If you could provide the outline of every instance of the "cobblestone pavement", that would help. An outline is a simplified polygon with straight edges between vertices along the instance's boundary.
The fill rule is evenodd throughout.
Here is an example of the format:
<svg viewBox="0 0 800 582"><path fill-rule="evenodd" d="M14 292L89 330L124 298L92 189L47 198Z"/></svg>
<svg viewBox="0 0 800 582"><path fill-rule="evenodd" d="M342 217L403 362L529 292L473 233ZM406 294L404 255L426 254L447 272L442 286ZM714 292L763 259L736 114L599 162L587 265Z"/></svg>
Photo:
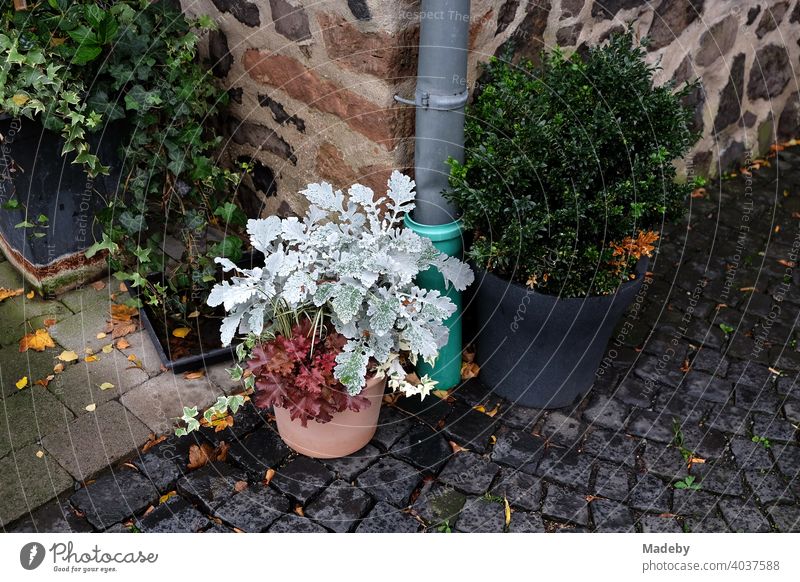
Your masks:
<svg viewBox="0 0 800 582"><path fill-rule="evenodd" d="M16 500L16 515L4 505L3 522L8 531L281 532L474 532L657 532L800 531L800 471L797 322L800 305L800 270L794 267L800 242L800 151L786 150L751 177L740 175L708 187L707 197L691 199L688 218L667 230L638 299L617 329L593 390L575 408L548 412L517 407L490 394L476 379L464 383L447 402L431 396L423 402L402 399L383 407L378 431L371 445L346 460L317 461L292 454L276 435L273 423L248 407L225 432L168 438L146 452L124 453L143 442L149 432L165 432L171 414L154 404L165 391L179 395L173 404L208 398L228 387L220 370L210 370L206 380L193 383L162 373L145 361L145 372L99 406L108 416L86 415L84 395L38 391L34 417L26 421L15 412L16 401L31 397L13 386L19 370L3 373L4 425L0 431L0 456L3 496ZM205 442L231 444L226 461L187 470L189 445ZM17 485L26 474L49 479L47 490L31 496ZM148 347L142 339L131 350L145 357ZM0 355L0 364L13 367L16 360ZM64 310L82 312L63 297ZM41 439L44 424L58 429ZM263 482L268 469L276 470L268 485Z"/></svg>

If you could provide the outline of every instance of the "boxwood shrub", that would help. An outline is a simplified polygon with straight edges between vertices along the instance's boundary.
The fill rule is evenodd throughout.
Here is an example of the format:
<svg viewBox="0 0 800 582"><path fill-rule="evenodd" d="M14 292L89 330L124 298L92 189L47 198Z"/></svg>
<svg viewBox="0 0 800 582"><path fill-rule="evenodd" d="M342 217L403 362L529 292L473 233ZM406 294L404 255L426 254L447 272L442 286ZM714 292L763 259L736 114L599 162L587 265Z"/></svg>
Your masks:
<svg viewBox="0 0 800 582"><path fill-rule="evenodd" d="M567 56L557 49L545 55L539 69L527 60L513 66L508 59L491 59L467 114L464 164L451 159L450 191L445 195L461 207L465 224L474 236L468 254L477 265L543 293L579 296L610 293L633 274L638 257L652 251L663 221L680 217L692 184L677 182L674 160L686 154L698 137L691 129L693 112L682 105L682 98L694 87L691 83L678 90L671 83L655 86L657 66L646 64L644 48L629 30L611 37L607 44Z"/></svg>

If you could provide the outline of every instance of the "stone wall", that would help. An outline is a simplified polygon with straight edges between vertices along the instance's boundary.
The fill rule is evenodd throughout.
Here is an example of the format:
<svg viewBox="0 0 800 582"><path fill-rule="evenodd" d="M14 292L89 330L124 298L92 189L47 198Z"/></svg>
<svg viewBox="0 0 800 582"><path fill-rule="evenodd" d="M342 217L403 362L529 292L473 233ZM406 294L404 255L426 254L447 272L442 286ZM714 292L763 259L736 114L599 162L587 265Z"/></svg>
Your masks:
<svg viewBox="0 0 800 582"><path fill-rule="evenodd" d="M231 159L254 160L256 166L241 195L249 214L286 214L303 210L297 193L307 182L322 179L343 187L357 180L381 191L391 168L407 169L413 165L413 111L393 103L394 93L413 93L419 20L419 1L402 0L182 0L187 13L213 15L220 27L208 37L207 53L216 75L231 93L230 115L221 129L229 139L226 153ZM638 36L650 36L649 60L660 65L659 81L701 79L701 86L686 98L695 111L695 125L704 136L684 163L696 174L714 175L741 162L744 158L765 153L773 142L798 135L800 108L795 71L800 63L800 0L761 1L711 0L473 0L470 42L470 85L479 76L479 63L514 43L516 55L537 59L542 49L556 46L579 51L600 42L630 21Z"/></svg>

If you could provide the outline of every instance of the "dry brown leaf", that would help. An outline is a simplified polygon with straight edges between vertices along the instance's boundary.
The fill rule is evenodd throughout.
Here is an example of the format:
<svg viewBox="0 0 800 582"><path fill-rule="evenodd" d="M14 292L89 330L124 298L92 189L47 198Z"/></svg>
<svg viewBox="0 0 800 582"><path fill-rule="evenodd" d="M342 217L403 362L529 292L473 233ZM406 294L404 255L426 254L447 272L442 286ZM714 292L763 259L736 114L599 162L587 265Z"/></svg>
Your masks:
<svg viewBox="0 0 800 582"><path fill-rule="evenodd" d="M56 324L57 320L54 318L48 318L43 321L43 325L46 327L50 327Z"/></svg>
<svg viewBox="0 0 800 582"><path fill-rule="evenodd" d="M476 363L472 362L463 362L461 366L461 380L467 380L475 378L479 375L480 367Z"/></svg>
<svg viewBox="0 0 800 582"><path fill-rule="evenodd" d="M39 329L30 334L26 334L19 342L19 352L25 352L30 349L41 352L48 348L52 348L55 347L55 343L46 329Z"/></svg>
<svg viewBox="0 0 800 582"><path fill-rule="evenodd" d="M120 338L116 343L116 347L121 350L123 350L129 348L131 344L124 338Z"/></svg>
<svg viewBox="0 0 800 582"><path fill-rule="evenodd" d="M228 452L231 446L224 441L221 441L215 450L215 460L223 462L227 460Z"/></svg>
<svg viewBox="0 0 800 582"><path fill-rule="evenodd" d="M701 198L705 196L706 194L706 189L701 187L700 187L693 190L691 196L693 198Z"/></svg>
<svg viewBox="0 0 800 582"><path fill-rule="evenodd" d="M462 362L473 363L476 355L476 351L473 346L469 346L462 351Z"/></svg>
<svg viewBox="0 0 800 582"><path fill-rule="evenodd" d="M122 304L113 304L110 308L111 318L118 321L130 321L134 317L138 316L138 309Z"/></svg>
<svg viewBox="0 0 800 582"><path fill-rule="evenodd" d="M262 482L265 486L269 485L269 484L273 478L275 476L276 472L274 469L270 468L266 470L264 478Z"/></svg>
<svg viewBox="0 0 800 582"><path fill-rule="evenodd" d="M690 468L695 464L703 464L707 461L706 460L702 458L692 456L688 461L688 467Z"/></svg>
<svg viewBox="0 0 800 582"><path fill-rule="evenodd" d="M305 517L304 510L302 506L298 504L299 505L296 505L294 509L294 513L301 517Z"/></svg>
<svg viewBox="0 0 800 582"><path fill-rule="evenodd" d="M109 331L112 335L112 339L117 339L128 335L137 331L138 327L135 322L122 322L118 323L111 323Z"/></svg>
<svg viewBox="0 0 800 582"><path fill-rule="evenodd" d="M248 484L246 481L240 480L241 481L237 481L234 485L234 491L238 493L242 492L243 491L248 488Z"/></svg>
<svg viewBox="0 0 800 582"><path fill-rule="evenodd" d="M128 289L125 283L124 282L120 282L119 287L119 291L123 293L124 293L128 291Z"/></svg>
<svg viewBox="0 0 800 582"><path fill-rule="evenodd" d="M167 439L167 435L163 435L158 437L153 433L151 433L149 438L147 442L142 446L142 452L147 452L151 448L162 442Z"/></svg>
<svg viewBox="0 0 800 582"><path fill-rule="evenodd" d="M13 290L2 287L0 287L0 303L6 299L18 296L22 294L23 290L22 288Z"/></svg>
<svg viewBox="0 0 800 582"><path fill-rule="evenodd" d="M183 375L184 379L191 380L203 378L205 375L205 371L203 370L199 370L195 371L185 372Z"/></svg>
<svg viewBox="0 0 800 582"><path fill-rule="evenodd" d="M91 284L91 287L98 291L102 290L106 287L106 283L102 280L99 280Z"/></svg>
<svg viewBox="0 0 800 582"><path fill-rule="evenodd" d="M470 449L461 446L456 443L457 442L452 441L448 441L454 454L456 453L469 451Z"/></svg>
<svg viewBox="0 0 800 582"><path fill-rule="evenodd" d="M206 443L202 443L201 445L192 445L189 450L189 461L186 467L190 470L194 470L202 467L212 460L211 458L214 454L214 450L210 444Z"/></svg>
<svg viewBox="0 0 800 582"><path fill-rule="evenodd" d="M51 381L55 378L55 374L51 374L43 378L36 381L36 384L45 387L47 387Z"/></svg>

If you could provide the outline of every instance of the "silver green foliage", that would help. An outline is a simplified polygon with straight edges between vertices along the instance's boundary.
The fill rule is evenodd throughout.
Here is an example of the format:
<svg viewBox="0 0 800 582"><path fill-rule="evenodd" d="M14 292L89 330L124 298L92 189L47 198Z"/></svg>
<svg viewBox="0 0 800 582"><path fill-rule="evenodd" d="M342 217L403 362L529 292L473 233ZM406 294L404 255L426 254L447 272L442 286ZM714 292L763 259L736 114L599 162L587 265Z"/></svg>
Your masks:
<svg viewBox="0 0 800 582"><path fill-rule="evenodd" d="M404 372L396 355L403 351L431 362L447 340L448 330L442 323L456 310L452 301L435 290L422 289L413 282L419 273L435 267L447 283L462 291L473 281L473 272L459 259L441 254L429 240L402 226L402 217L414 208L414 181L395 170L389 178L387 196L377 197L371 189L359 184L351 186L346 194L325 182L311 184L302 192L310 204L304 217L253 219L248 221L247 228L253 247L265 254L264 267L240 269L227 259L216 258L226 272L235 271L232 279L214 287L208 299L209 306L223 305L228 313L221 326L221 340L227 346L237 332L258 334L270 329L279 314L276 310L303 311L320 308L329 314L335 329L349 340L338 358L334 376L354 395L364 388L368 362L372 357L379 363L379 373L389 374L392 385L418 393L420 389L404 385ZM428 391L432 382L422 382Z"/></svg>

